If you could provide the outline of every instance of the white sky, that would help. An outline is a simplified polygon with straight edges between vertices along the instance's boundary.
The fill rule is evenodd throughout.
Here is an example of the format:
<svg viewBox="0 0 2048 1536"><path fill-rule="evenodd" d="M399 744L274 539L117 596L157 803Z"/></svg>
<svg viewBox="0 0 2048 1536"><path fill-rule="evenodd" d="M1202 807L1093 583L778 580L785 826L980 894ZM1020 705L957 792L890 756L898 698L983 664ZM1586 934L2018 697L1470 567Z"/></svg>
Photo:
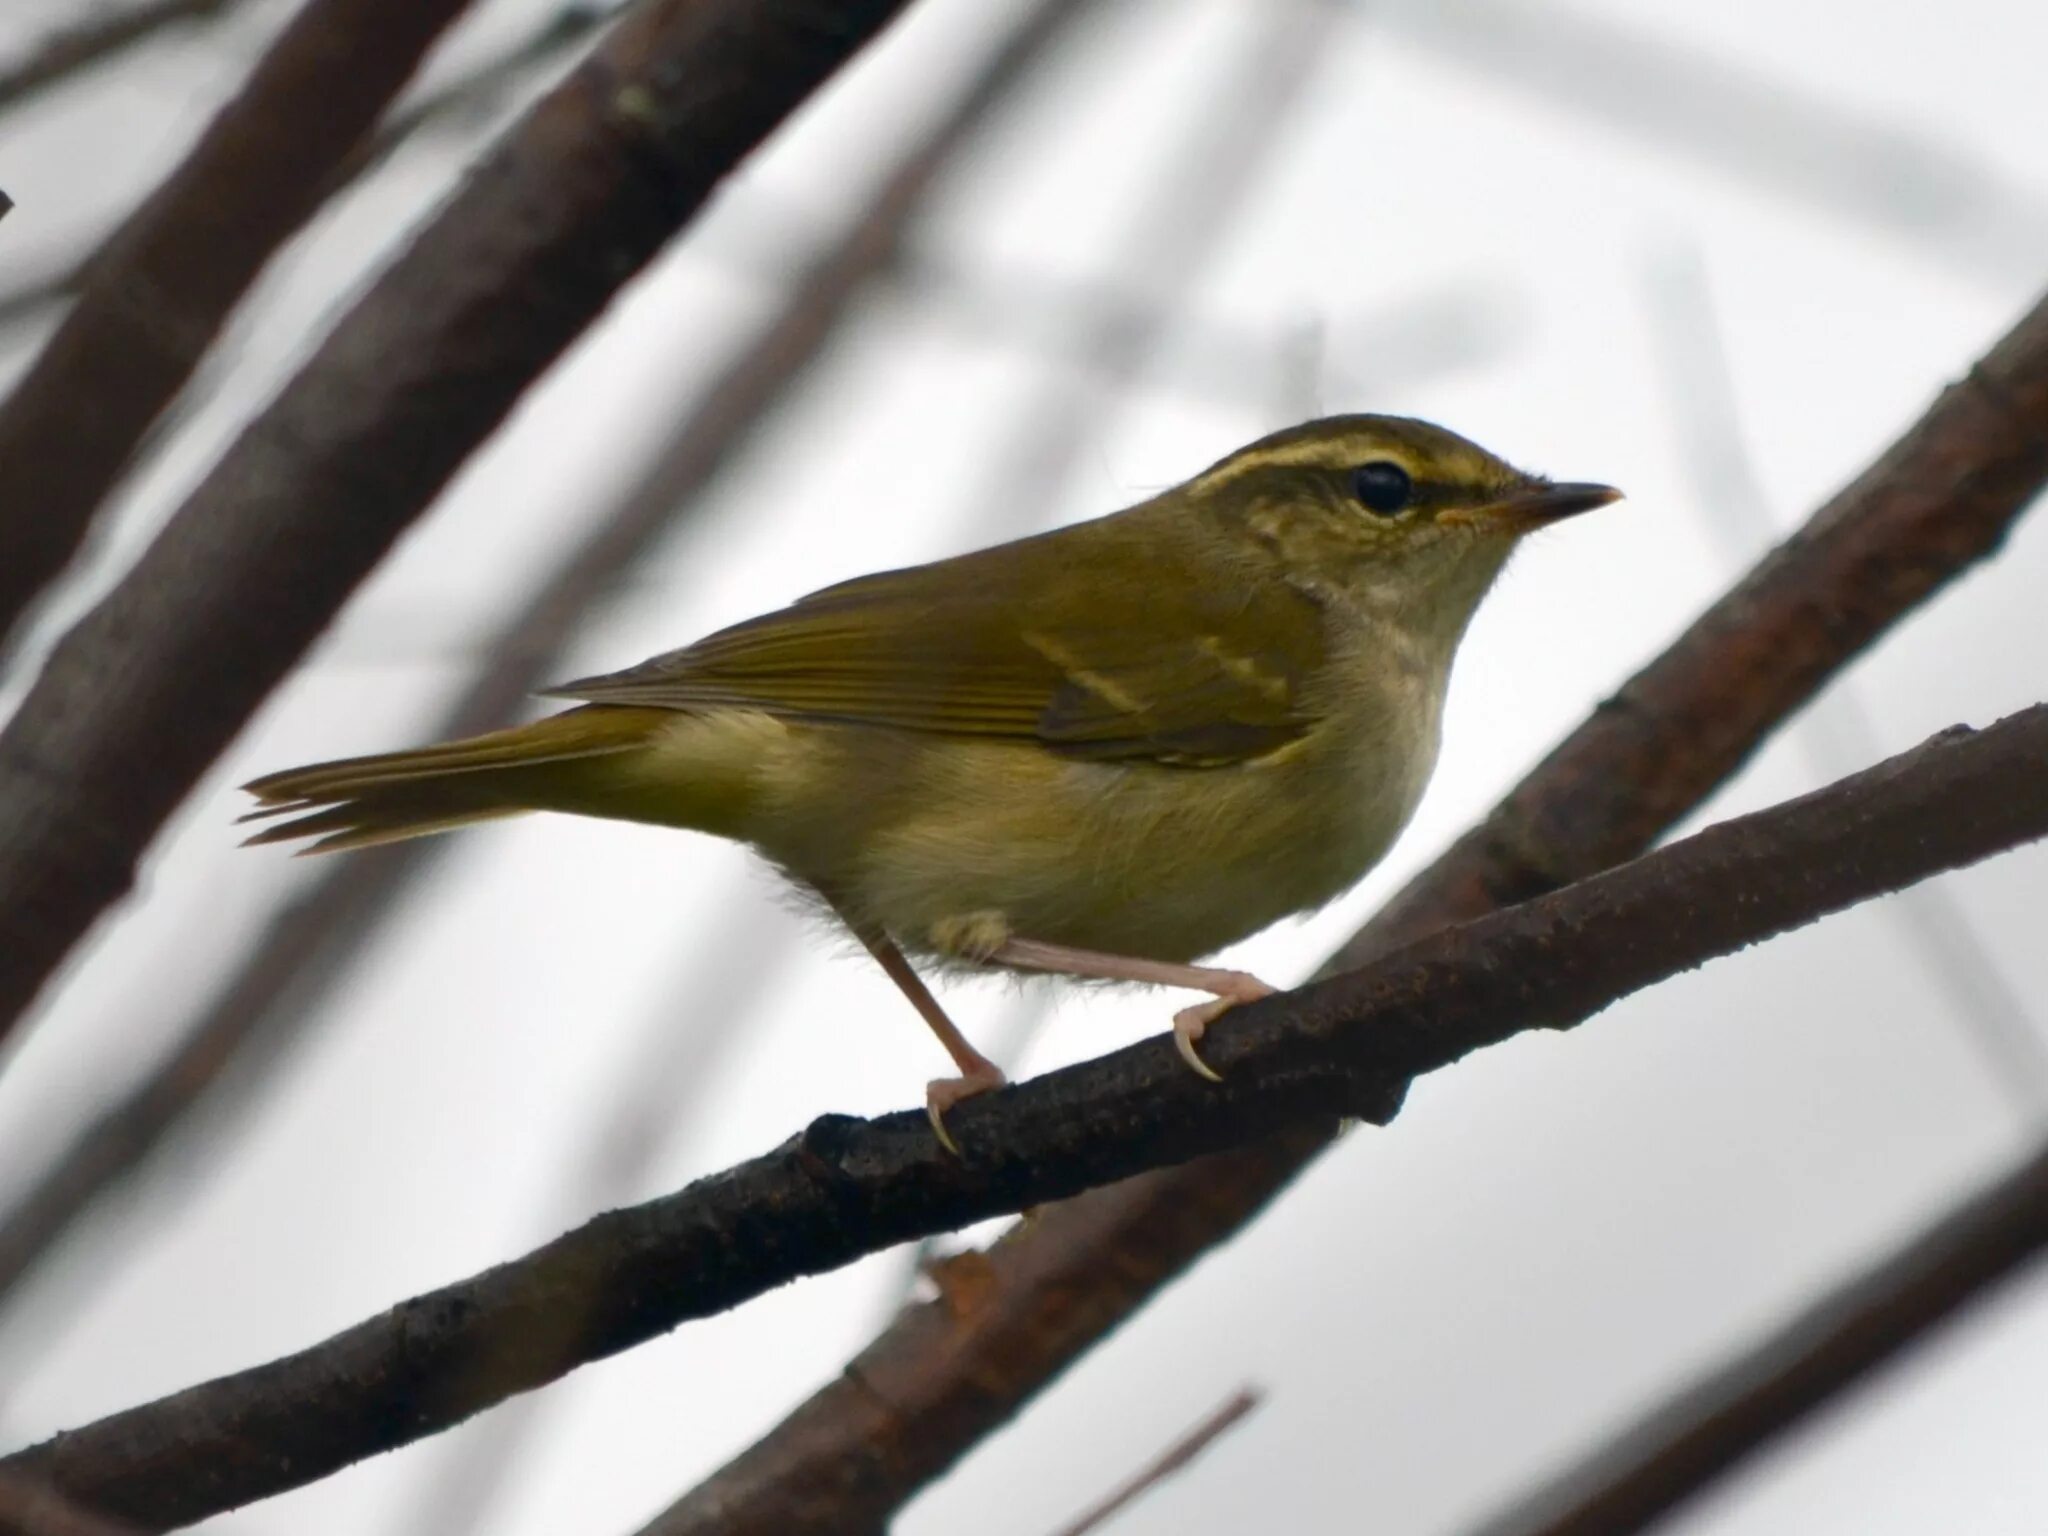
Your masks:
<svg viewBox="0 0 2048 1536"><path fill-rule="evenodd" d="M1001 296L1061 281L1151 291L1162 275L1119 266L1197 114L1223 114L1276 0L1130 0L1051 70L945 191L915 241L927 278L876 298L756 451L580 641L564 675L625 664L840 577L984 542L1018 427L1076 390L1093 416L1076 468L1031 514L1042 527L1130 502L1300 412L1299 401L1431 416L1538 470L1623 485L1630 501L1550 534L1520 557L1466 643L1435 786L1397 852L1350 899L1230 955L1277 982L1297 978L1763 548L1864 463L2029 303L2048 266L2048 10L2021 0L1790 0L1356 5L1337 28L1249 206L1207 267L1171 274L1189 314L1133 387L1105 386L1021 335ZM1453 1532L1911 1230L2022 1151L2048 1084L2001 1082L1911 945L1909 905L1874 906L1633 998L1567 1037L1520 1039L1421 1084L1395 1127L1352 1135L1244 1238L1213 1257L909 1510L902 1532L1030 1536L1056 1527L1247 1380L1271 1394L1252 1419L1114 1526L1127 1536L1267 1528ZM0 1427L12 1444L303 1345L407 1296L526 1250L593 1212L757 1153L824 1110L871 1114L914 1102L938 1055L885 979L798 924L738 850L675 833L539 818L468 833L257 1105L181 1152L0 1320ZM676 404L775 299L800 242L827 238L901 140L1017 14L1011 2L920 0L911 18L777 142L532 398L361 596L176 821L142 884L0 1081L0 1196L80 1117L143 1069L307 865L236 849L234 784L270 767L407 743L472 664L474 648L659 436ZM2032 1276L1669 1528L1696 1536L1818 1531L2023 1533L2048 1527L2048 1291ZM483 1531L624 1533L832 1375L896 1304L905 1266L891 1254L692 1327L545 1391ZM1813 731L1779 740L1711 808L1716 817L1812 787L1859 716L1884 752L2042 698L2048 529L2038 522L1859 667ZM0 230L0 286L107 219L203 121L263 31L196 35L7 120L0 179L21 205ZM101 566L112 572L455 172L464 144L444 137L406 153L292 250L237 328L233 369L136 491ZM497 1454L504 1413L202 1528L210 1532L409 1533L459 1457ZM1941 883L2041 1030L2048 857L2036 848ZM1674 316L1718 332L1761 506L1708 505L1676 419L1703 386L1673 340ZM1011 1067L1028 1074L1163 1028L1167 998L1090 992L1066 1001ZM592 1150L651 1096L655 1145L627 1182L602 1185ZM449 59L478 58L549 11L543 0L489 0ZM1743 108L1687 127L1686 93L1641 72L1675 58ZM962 1024L994 1043L1019 1016L1000 987L956 992ZM1202 349L1224 327L1271 360L1246 376ZM702 1033L752 991L740 1038ZM1843 122L1890 136L1862 159ZM1665 126L1629 126L1644 89Z"/></svg>

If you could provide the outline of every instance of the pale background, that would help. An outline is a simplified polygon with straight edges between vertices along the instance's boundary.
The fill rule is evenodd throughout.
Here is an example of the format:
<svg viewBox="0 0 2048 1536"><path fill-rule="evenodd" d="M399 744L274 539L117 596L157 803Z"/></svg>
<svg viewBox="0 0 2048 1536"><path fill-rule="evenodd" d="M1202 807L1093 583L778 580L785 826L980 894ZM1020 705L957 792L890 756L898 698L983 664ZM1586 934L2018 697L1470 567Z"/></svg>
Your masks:
<svg viewBox="0 0 2048 1536"><path fill-rule="evenodd" d="M1868 460L2031 301L2048 271L2048 10L2030 0L1603 0L1311 5L1294 0L1124 0L1072 40L935 198L903 278L877 294L755 450L583 636L566 674L618 667L836 579L1112 509L1314 409L1385 409L1438 419L1533 469L1625 486L1629 501L1547 535L1520 557L1476 624L1456 673L1443 764L1413 828L1360 892L1229 956L1278 982L1296 979L1771 541ZM2033 849L1679 979L1564 1037L1524 1038L1423 1083L1391 1130L1356 1132L1243 1238L1212 1257L906 1512L903 1532L1049 1532L1247 1380L1271 1394L1256 1414L1114 1529L1456 1532L1999 1171L2048 1125L2048 1079L1985 1044L2001 1028L2042 1044L2048 854ZM0 1318L0 1432L9 1446L279 1353L774 1143L819 1113L905 1107L942 1061L885 979L800 924L742 852L685 834L540 818L467 833L261 1093L179 1142ZM406 745L473 664L480 639L639 463L673 412L1024 8L991 0L918 0L908 19L798 119L525 403L205 782L0 1081L0 1201L67 1130L146 1068L308 865L235 846L236 782L301 760ZM766 1428L882 1324L907 1284L898 1253L795 1286L573 1376L533 1401L202 1528L233 1533L623 1533ZM2048 1291L2030 1274L1669 1526L1692 1536L2048 1529ZM2048 529L2035 514L2002 555L1886 643L1713 803L1713 817L1795 793L1955 721L1983 722L2048 694ZM0 120L0 289L25 279L115 216L203 123L286 11L263 3ZM97 574L115 573L247 413L438 199L489 123L414 144L291 247L240 318L202 406L127 496ZM1276 28L1322 28L1251 193L1205 260L1158 236L1199 134L1227 126ZM1017 1053L1018 1003L1000 986L952 993L965 1027L1028 1074L1164 1028L1167 997L1076 995ZM1107 290L1172 304L1175 321L1132 379L1087 367L1091 308L1054 298ZM549 0L487 0L434 66L445 78L546 20ZM1050 485L1014 480L1018 435L1061 404L1083 408L1074 462ZM1928 957L1924 923L1975 937L1974 1003ZM71 11L59 0L17 0L0 15L0 58ZM10 377L40 327L0 334Z"/></svg>

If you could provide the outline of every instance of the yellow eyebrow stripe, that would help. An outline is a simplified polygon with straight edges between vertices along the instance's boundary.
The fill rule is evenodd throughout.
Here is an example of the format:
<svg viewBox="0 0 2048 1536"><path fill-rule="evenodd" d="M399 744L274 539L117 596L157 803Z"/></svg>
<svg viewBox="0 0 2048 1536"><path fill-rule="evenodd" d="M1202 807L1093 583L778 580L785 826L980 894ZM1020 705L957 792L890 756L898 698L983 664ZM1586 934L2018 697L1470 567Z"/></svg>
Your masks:
<svg viewBox="0 0 2048 1536"><path fill-rule="evenodd" d="M1337 470L1352 467L1360 451L1344 443L1305 441L1243 451L1223 461L1197 477L1190 483L1193 488L1213 489L1253 472L1278 467L1313 467ZM1392 460L1414 475L1416 470L1401 453L1375 448L1372 456Z"/></svg>

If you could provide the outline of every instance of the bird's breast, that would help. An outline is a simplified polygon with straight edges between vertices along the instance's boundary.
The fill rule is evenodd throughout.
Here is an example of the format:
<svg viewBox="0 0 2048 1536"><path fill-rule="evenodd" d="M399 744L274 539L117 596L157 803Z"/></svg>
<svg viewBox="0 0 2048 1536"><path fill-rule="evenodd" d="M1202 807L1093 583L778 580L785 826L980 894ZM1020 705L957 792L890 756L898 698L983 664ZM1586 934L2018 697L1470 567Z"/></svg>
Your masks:
<svg viewBox="0 0 2048 1536"><path fill-rule="evenodd" d="M1082 762L1018 744L953 741L904 763L910 786L896 801L900 811L866 838L857 869L843 870L834 882L864 917L882 924L912 948L937 948L928 936L969 918L999 917L1016 936L1165 960L1188 960L1210 953L1292 914L1319 906L1351 886L1385 854L1419 800L1437 750L1437 715L1432 703L1381 693L1371 697L1347 698L1288 747L1247 762L1219 767L1175 767L1148 761Z"/></svg>

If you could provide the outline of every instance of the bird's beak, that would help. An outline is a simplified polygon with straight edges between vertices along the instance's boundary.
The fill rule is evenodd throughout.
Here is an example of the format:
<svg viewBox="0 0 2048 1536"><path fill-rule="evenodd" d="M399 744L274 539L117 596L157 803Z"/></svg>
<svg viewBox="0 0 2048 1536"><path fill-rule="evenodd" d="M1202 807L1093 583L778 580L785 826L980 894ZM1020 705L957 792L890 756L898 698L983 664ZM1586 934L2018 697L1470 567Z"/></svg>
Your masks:
<svg viewBox="0 0 2048 1536"><path fill-rule="evenodd" d="M1439 521L1507 533L1523 533L1620 500L1624 494L1614 487L1595 483L1556 483L1539 481L1496 501L1478 507L1454 510L1443 514Z"/></svg>

